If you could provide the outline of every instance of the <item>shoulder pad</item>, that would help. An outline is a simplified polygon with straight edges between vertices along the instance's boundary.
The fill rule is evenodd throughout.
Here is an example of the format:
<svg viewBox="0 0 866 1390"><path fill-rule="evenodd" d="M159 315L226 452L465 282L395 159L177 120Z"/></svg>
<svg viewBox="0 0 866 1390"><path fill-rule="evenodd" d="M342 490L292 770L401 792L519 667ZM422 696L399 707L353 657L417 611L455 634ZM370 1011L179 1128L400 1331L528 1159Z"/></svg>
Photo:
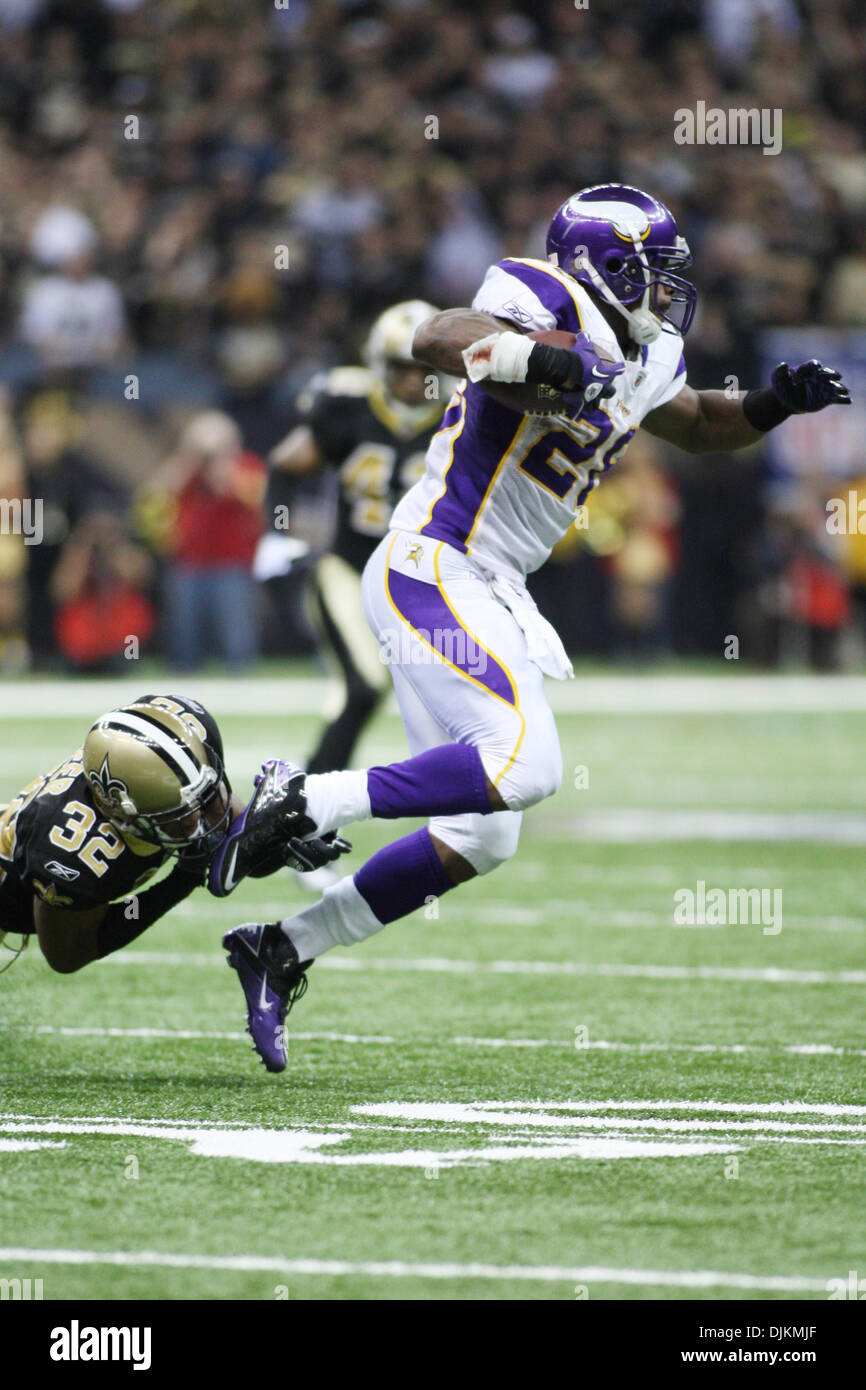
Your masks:
<svg viewBox="0 0 866 1390"><path fill-rule="evenodd" d="M303 414L308 414L323 397L354 397L362 399L368 396L376 383L376 378L368 369L358 366L343 366L315 373L296 398L297 409Z"/></svg>
<svg viewBox="0 0 866 1390"><path fill-rule="evenodd" d="M334 367L327 375L324 386L328 394L336 396L366 396L377 382L373 373L366 368L357 366Z"/></svg>

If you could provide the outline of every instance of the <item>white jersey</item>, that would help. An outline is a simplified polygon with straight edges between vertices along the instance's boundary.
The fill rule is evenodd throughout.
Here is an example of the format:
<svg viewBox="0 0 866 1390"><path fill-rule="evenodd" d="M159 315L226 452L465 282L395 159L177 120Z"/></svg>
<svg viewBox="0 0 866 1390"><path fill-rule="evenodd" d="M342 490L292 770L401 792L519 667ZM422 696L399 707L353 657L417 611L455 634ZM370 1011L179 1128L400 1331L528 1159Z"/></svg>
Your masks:
<svg viewBox="0 0 866 1390"><path fill-rule="evenodd" d="M418 532L447 542L486 568L521 580L544 562L599 479L623 451L645 416L677 395L687 381L681 335L664 331L633 360L626 360L611 327L580 283L546 261L510 258L491 266L471 307L511 321L523 331L558 329L587 333L598 348L626 368L615 380L616 395L585 409L580 417L519 415L491 398L480 385L464 382L458 387L427 450L425 475L396 506L391 528Z"/></svg>

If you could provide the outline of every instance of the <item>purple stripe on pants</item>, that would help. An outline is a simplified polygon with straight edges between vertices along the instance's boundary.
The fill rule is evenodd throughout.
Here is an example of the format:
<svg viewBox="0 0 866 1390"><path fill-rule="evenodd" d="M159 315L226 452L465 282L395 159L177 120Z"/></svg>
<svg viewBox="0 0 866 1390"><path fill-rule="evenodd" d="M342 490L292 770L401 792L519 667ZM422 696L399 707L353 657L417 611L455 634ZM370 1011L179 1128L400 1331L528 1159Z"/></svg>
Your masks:
<svg viewBox="0 0 866 1390"><path fill-rule="evenodd" d="M385 579L391 599L398 612L436 653L510 705L517 707L517 697L511 678L497 660L480 646L451 610L439 588L435 585L389 569Z"/></svg>

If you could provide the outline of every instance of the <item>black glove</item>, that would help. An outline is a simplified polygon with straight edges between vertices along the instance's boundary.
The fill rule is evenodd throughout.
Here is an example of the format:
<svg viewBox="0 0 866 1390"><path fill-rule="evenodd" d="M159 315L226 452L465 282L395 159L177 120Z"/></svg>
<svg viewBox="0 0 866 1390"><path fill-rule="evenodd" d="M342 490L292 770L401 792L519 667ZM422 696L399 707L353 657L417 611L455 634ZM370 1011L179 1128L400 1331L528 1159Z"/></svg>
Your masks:
<svg viewBox="0 0 866 1390"><path fill-rule="evenodd" d="M832 404L851 404L851 398L839 372L812 359L793 369L783 362L774 369L771 378L773 392L782 405L791 413L811 413L819 411Z"/></svg>
<svg viewBox="0 0 866 1390"><path fill-rule="evenodd" d="M575 335L574 345L570 348L560 348L538 342L531 349L525 381L545 384L572 392L579 389L582 403L589 404L598 397L607 398L615 394L615 378L624 371L624 364L606 361L599 356L588 334L582 331Z"/></svg>
<svg viewBox="0 0 866 1390"><path fill-rule="evenodd" d="M335 831L322 836L304 840L296 837L270 849L257 858L248 871L248 876L254 878L264 878L285 866L300 872L308 872L325 866L351 850L352 845Z"/></svg>
<svg viewBox="0 0 866 1390"><path fill-rule="evenodd" d="M783 361L772 371L770 388L748 392L743 401L743 413L753 427L763 432L773 428L793 414L814 413L834 404L851 404L851 398L839 372L813 359L792 368Z"/></svg>

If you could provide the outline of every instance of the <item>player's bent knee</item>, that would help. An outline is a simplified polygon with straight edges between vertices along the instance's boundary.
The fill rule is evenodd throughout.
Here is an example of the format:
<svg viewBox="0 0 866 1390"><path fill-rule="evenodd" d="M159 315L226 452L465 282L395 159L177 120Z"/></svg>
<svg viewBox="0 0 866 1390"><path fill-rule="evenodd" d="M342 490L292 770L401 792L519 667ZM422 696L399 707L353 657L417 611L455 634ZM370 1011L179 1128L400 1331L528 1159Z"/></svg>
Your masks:
<svg viewBox="0 0 866 1390"><path fill-rule="evenodd" d="M513 810L525 809L555 794L562 784L563 770L561 753L558 742L541 746L537 742L524 753L523 749L513 765L498 780L497 787L506 803Z"/></svg>
<svg viewBox="0 0 866 1390"><path fill-rule="evenodd" d="M477 876L490 873L513 856L517 849L522 818L519 812L505 811L486 816L474 814L456 817L437 818L430 822L430 834L448 846L475 870Z"/></svg>

